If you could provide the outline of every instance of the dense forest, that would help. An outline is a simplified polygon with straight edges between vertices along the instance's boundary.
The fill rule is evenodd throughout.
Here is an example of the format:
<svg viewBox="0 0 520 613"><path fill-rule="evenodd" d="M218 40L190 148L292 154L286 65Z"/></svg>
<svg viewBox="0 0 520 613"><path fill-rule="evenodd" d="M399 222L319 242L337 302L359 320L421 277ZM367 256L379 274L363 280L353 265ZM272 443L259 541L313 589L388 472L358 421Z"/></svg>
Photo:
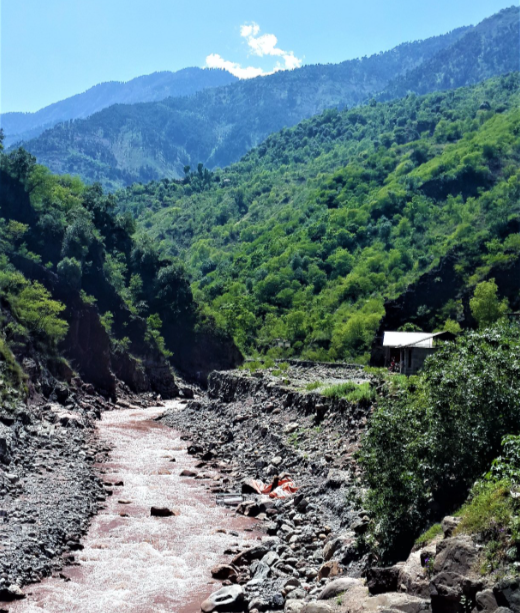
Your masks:
<svg viewBox="0 0 520 613"><path fill-rule="evenodd" d="M254 79L240 81L226 87L208 89L188 98L172 98L154 103L111 106L86 120L63 123L23 145L54 172L79 174L87 182L99 181L107 188L126 186L136 181L183 177L183 166L202 162L210 168L235 162L270 134L287 126L291 126L328 108L359 105L382 90L396 77L420 65L465 35L469 28L459 28L451 33L421 41L403 44L386 52L337 64L309 66Z"/></svg>
<svg viewBox="0 0 520 613"><path fill-rule="evenodd" d="M227 366L241 357L224 334L218 334L211 320L204 320L193 300L188 281L181 265L174 259L160 255L150 239L135 236L135 223L129 215L116 216L114 198L104 194L99 186L86 187L78 178L54 176L22 148L8 154L0 153L0 347L3 366L9 365L11 376L23 383L19 364L30 358L58 378L69 378L74 371L109 395L114 395L117 377L135 391L155 390L167 396L176 390L170 363L178 365L192 376L202 375L222 358Z"/></svg>
<svg viewBox="0 0 520 613"><path fill-rule="evenodd" d="M187 169L183 182L165 180L130 187L116 194L117 210L134 215L142 232L151 237L162 253L181 258L187 266L196 298L247 354L258 351L272 357L299 356L322 360L367 360L370 347L385 311L385 302L403 294L420 279L431 275L430 296L441 278L435 271L450 257L455 275L443 304L434 309L426 302L418 310L426 329L474 324L468 306L469 296L478 282L495 276L505 279L499 290L518 308L518 284L506 274L518 261L520 251L519 166L520 124L518 73L466 88L384 103L374 102L354 110L329 111L270 137L235 166L213 173L202 167Z"/></svg>

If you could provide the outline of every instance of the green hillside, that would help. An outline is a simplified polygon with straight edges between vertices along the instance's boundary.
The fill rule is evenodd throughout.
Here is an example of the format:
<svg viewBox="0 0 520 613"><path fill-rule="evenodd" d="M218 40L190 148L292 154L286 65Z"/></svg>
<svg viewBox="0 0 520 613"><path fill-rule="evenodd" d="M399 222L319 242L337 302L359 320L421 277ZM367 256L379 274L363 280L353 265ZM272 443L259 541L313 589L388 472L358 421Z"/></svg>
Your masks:
<svg viewBox="0 0 520 613"><path fill-rule="evenodd" d="M10 364L13 375L19 376L22 360L32 359L57 377L70 379L73 369L104 393L113 396L116 392L116 377L135 391L156 391L168 397L176 392L170 362L194 377L218 366L231 366L240 361L240 355L225 334L218 332L212 322L201 317L182 267L178 261L160 255L149 239L135 237L135 222L128 216L114 214L114 198L103 194L99 186L87 187L77 178L54 176L23 149L6 155L0 151L0 360Z"/></svg>
<svg viewBox="0 0 520 613"><path fill-rule="evenodd" d="M270 134L321 112L327 108L359 105L383 89L395 78L420 65L461 38L470 29L460 28L450 33L423 41L403 44L387 52L334 65L309 66L203 91L190 98L179 98L144 104L114 105L86 119L61 124L25 144L26 148L54 172L78 174L88 182L99 181L108 188L121 187L137 181L144 182L154 179L182 177L184 165L196 165L200 162L211 168L225 166L236 161Z"/></svg>
<svg viewBox="0 0 520 613"><path fill-rule="evenodd" d="M348 111L329 111L272 136L233 167L213 173L200 167L181 182L165 180L129 188L116 194L118 210L134 214L142 231L151 236L162 252L182 258L191 274L195 296L248 354L258 351L276 357L299 355L320 360L365 358L385 310L385 301L400 296L419 279L432 275L430 294L436 293L436 269L448 257L453 259L456 278L444 303L428 315L428 328L440 327L449 319L468 325L473 322L467 308L467 296L479 281L517 264L520 253L520 124L518 72L467 88L369 105ZM520 284L516 275L499 288L510 297L512 306L518 309Z"/></svg>

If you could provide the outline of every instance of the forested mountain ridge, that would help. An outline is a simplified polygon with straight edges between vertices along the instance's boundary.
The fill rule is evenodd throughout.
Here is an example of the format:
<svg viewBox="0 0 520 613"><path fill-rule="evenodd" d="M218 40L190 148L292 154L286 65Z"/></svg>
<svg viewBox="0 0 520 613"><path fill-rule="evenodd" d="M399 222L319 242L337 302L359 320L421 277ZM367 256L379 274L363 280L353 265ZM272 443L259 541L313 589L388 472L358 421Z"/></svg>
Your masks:
<svg viewBox="0 0 520 613"><path fill-rule="evenodd" d="M477 83L496 75L520 70L520 11L518 7L510 7L486 19L466 34L463 39L456 41L452 46L441 51L419 67L395 79L377 99L386 100L403 97L410 93L425 94L434 91L456 88Z"/></svg>
<svg viewBox="0 0 520 613"><path fill-rule="evenodd" d="M155 103L112 106L89 118L59 125L23 145L54 172L77 174L89 182L100 181L105 187L112 188L164 177L182 178L184 166L202 162L209 167L223 166L236 161L270 134L286 126L290 126L327 108L358 105L385 88L392 79L421 64L462 37L471 28L459 28L451 33L421 41L403 44L389 51L364 58L331 65L308 66L201 92L190 98L170 99Z"/></svg>
<svg viewBox="0 0 520 613"><path fill-rule="evenodd" d="M84 92L50 105L34 113L11 112L0 115L0 123L5 133L5 145L9 146L17 142L37 137L44 131L63 121L87 117L114 104L129 104L162 100L169 97L191 96L202 89L227 85L239 80L226 70L210 69L202 69L194 67L180 70L176 72L164 71L135 78L127 82L103 82Z"/></svg>
<svg viewBox="0 0 520 613"><path fill-rule="evenodd" d="M270 137L237 164L214 174L200 168L186 177L183 185L168 180L133 186L116 194L118 209L136 216L139 226L166 252L183 258L192 277L195 296L236 340L246 353L262 352L275 357L299 355L317 360L365 358L385 310L386 301L400 296L425 275L432 275L428 292L442 295L443 304L423 304L406 319L411 324L416 316L430 331L451 321L472 325L466 300L477 282L493 276L502 279L500 291L516 309L519 305L518 259L520 252L520 124L518 72L467 88L369 105L348 111L329 111ZM441 275L435 272L450 257L449 287L443 294L434 287Z"/></svg>

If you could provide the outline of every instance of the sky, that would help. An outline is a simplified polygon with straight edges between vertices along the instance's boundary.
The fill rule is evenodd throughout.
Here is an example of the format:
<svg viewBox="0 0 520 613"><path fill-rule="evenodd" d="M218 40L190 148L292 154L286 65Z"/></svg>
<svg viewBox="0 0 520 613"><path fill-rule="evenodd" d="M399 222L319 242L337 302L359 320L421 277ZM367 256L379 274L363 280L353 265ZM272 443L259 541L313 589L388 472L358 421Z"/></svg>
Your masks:
<svg viewBox="0 0 520 613"><path fill-rule="evenodd" d="M176 0L0 0L0 112L19 111L34 111L105 81L127 81L135 77L163 70L173 71L190 66L226 68L241 78L249 78L307 64L339 62L389 49L403 42L421 39L444 33L460 26L474 24L503 8L517 4L518 0L273 0L199 0L193 4Z"/></svg>

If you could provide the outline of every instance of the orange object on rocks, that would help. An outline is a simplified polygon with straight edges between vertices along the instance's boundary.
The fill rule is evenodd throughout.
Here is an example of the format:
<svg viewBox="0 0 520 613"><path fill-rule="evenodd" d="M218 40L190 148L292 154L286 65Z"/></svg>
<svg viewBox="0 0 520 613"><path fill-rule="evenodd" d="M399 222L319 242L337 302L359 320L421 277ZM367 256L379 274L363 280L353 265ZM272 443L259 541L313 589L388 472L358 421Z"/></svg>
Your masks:
<svg viewBox="0 0 520 613"><path fill-rule="evenodd" d="M287 477L280 479L276 476L268 486L259 480L248 480L247 484L260 494L269 495L270 498L286 498L295 493L299 488L295 486L295 485L291 478Z"/></svg>

